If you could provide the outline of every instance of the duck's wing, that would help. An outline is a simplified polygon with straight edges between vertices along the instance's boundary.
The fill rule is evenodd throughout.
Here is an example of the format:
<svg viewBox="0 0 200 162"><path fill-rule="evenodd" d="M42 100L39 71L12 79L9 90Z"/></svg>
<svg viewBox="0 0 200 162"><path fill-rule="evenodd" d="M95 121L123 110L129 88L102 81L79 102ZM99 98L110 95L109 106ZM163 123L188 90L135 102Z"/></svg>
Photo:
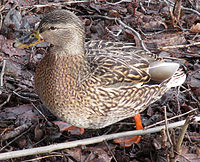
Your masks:
<svg viewBox="0 0 200 162"><path fill-rule="evenodd" d="M150 61L163 61L163 59L157 56L157 55L150 52L146 52L141 48L137 47L136 48L134 43L117 42L113 42L105 40L95 40L87 42L86 42L85 46L86 52L87 54L87 51L94 51L98 54L98 52L102 52L100 51L104 50L108 52L112 51L123 52L135 52L135 51L141 55L143 55L143 57L147 57L149 60ZM92 54L89 52L88 52L88 54Z"/></svg>
<svg viewBox="0 0 200 162"><path fill-rule="evenodd" d="M86 42L86 49L91 50L107 50L111 51L109 50L114 51L112 50L119 51L117 50L123 51L127 51L127 52L133 49L135 45L134 43L130 43L118 42L113 42L105 40L91 40L93 41Z"/></svg>
<svg viewBox="0 0 200 162"><path fill-rule="evenodd" d="M128 46L115 47L110 45L102 47L99 43L97 48L92 48L87 51L87 59L90 65L91 69L91 78L92 78L102 85L113 85L115 84L124 82L125 83L144 83L149 82L150 78L149 72L148 71L149 65L149 61L139 53L143 52L143 50L135 49L133 48L131 52L126 51L131 49L130 48L129 44L125 44Z"/></svg>
<svg viewBox="0 0 200 162"><path fill-rule="evenodd" d="M180 64L174 63L168 63L164 62L154 54L146 52L139 48L134 47L131 43L112 42L104 41L93 41L86 44L87 48L86 49L86 56L91 68L91 74L90 78L92 78L93 82L98 83L102 85L113 85L121 83L141 84L148 83L151 79L155 81L161 82L170 77L178 70Z"/></svg>

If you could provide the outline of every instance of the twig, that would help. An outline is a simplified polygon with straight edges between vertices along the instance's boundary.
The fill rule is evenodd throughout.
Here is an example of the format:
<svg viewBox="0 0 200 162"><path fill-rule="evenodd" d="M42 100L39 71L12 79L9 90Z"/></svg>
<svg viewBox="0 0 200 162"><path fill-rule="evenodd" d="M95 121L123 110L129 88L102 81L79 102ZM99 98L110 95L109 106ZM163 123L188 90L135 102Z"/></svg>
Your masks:
<svg viewBox="0 0 200 162"><path fill-rule="evenodd" d="M200 45L200 42L196 42L194 43L183 45L179 45L169 46L158 48L160 50L165 50L165 51L170 49L181 48L185 48L193 46Z"/></svg>
<svg viewBox="0 0 200 162"><path fill-rule="evenodd" d="M181 9L182 9L191 13L193 13L199 16L200 18L200 13L198 11L191 8L187 8L182 6Z"/></svg>
<svg viewBox="0 0 200 162"><path fill-rule="evenodd" d="M7 132L4 134L0 136L2 141L9 140L7 139L13 138L17 136L23 132L25 130L29 128L31 124L29 122L28 124L24 124L18 127L11 131ZM1 149L0 151L2 151Z"/></svg>
<svg viewBox="0 0 200 162"><path fill-rule="evenodd" d="M65 4L69 4L82 3L87 3L92 1L90 0L78 0L80 1L76 0L70 0L72 1L62 2Z"/></svg>
<svg viewBox="0 0 200 162"><path fill-rule="evenodd" d="M105 144L109 152L112 156L114 161L117 162L117 160L114 155L107 142L108 141L104 141Z"/></svg>
<svg viewBox="0 0 200 162"><path fill-rule="evenodd" d="M48 120L44 114L31 102L31 105L38 111L41 116L42 114L42 116L48 123Z"/></svg>
<svg viewBox="0 0 200 162"><path fill-rule="evenodd" d="M10 101L10 99L12 95L13 94L8 94L8 96L6 100L7 101L4 101L1 105L0 103L0 108L1 108Z"/></svg>
<svg viewBox="0 0 200 162"><path fill-rule="evenodd" d="M143 41L139 33L135 30L121 21L120 19L116 19L117 22L125 28L130 30L136 35L140 42L140 44L142 47L146 52L150 52L145 46Z"/></svg>
<svg viewBox="0 0 200 162"><path fill-rule="evenodd" d="M73 0L71 1L64 2L54 3L40 4L33 5L29 6L28 5L28 9L30 7L32 7L31 10L35 8L41 8L54 6L58 7L59 6L63 6L69 4L85 3L87 3L91 1L89 0L75 1ZM27 7L21 7L23 8L27 8Z"/></svg>
<svg viewBox="0 0 200 162"><path fill-rule="evenodd" d="M167 135L169 141L172 147L173 144L170 137L168 125L167 119L167 115L166 106L164 106L164 110L165 120L165 125L166 129L165 127Z"/></svg>
<svg viewBox="0 0 200 162"><path fill-rule="evenodd" d="M1 12L0 14L0 30L1 32L3 21L3 16Z"/></svg>
<svg viewBox="0 0 200 162"><path fill-rule="evenodd" d="M108 135L104 135L96 137L84 139L82 140L73 141L64 143L55 144L47 146L34 148L21 150L11 152L1 153L0 156L0 160L4 160L14 158L22 157L32 155L47 153L49 153L53 151L60 150L68 148L77 147L77 146L93 144L117 138L128 136L132 136L141 135L158 132L165 128L165 126L158 126L158 127L147 129L149 130L142 130L130 131L119 133L112 134ZM183 120L181 121L169 124L168 127L169 128L173 128L178 127L184 125L185 121L186 120ZM195 120L193 121L197 122L200 121L200 117L195 117Z"/></svg>
<svg viewBox="0 0 200 162"><path fill-rule="evenodd" d="M2 12L11 1L12 0L8 0L7 3L0 8L0 12Z"/></svg>
<svg viewBox="0 0 200 162"><path fill-rule="evenodd" d="M189 8L188 8L181 6L181 9L187 11L188 11L197 15L200 17L200 13L196 10ZM165 2L169 4L170 6L174 6L174 2L173 2L169 0L165 0Z"/></svg>
<svg viewBox="0 0 200 162"><path fill-rule="evenodd" d="M13 94L9 94L6 101L3 102L0 106L0 108L4 106L5 104L9 102L12 95ZM21 88L18 88L13 91L14 92L15 92L19 90Z"/></svg>
<svg viewBox="0 0 200 162"><path fill-rule="evenodd" d="M170 120L178 118L186 115L191 113L192 112L196 111L197 110L199 109L197 108L195 109L193 109L185 113L172 117L166 120L169 121L170 121ZM165 120L161 120L163 121L160 121L154 124L144 127L144 129L147 129L155 126L159 124L161 124L165 122Z"/></svg>
<svg viewBox="0 0 200 162"><path fill-rule="evenodd" d="M59 154L54 154L52 155L48 155L40 157L38 157L36 158L23 161L24 162L29 162L38 161L46 158L53 157L62 157L65 155Z"/></svg>
<svg viewBox="0 0 200 162"><path fill-rule="evenodd" d="M176 0L174 5L173 8L173 12L170 7L168 7L169 9L169 14L171 18L171 23L174 28L176 28L178 23L179 23L180 16L181 10L181 4L182 0Z"/></svg>
<svg viewBox="0 0 200 162"><path fill-rule="evenodd" d="M2 69L0 75L0 96L2 94L2 90L1 90L3 87L3 78L5 70L6 62L6 60L3 60L3 64Z"/></svg>
<svg viewBox="0 0 200 162"><path fill-rule="evenodd" d="M113 3L107 2L105 3L111 5L115 5L125 2L132 2L132 0L121 0L120 1Z"/></svg>
<svg viewBox="0 0 200 162"><path fill-rule="evenodd" d="M179 155L181 151L181 147L185 134L188 127L191 122L193 116L189 115L186 119L186 120L182 128L181 133L178 139L178 141L176 145L176 151Z"/></svg>
<svg viewBox="0 0 200 162"><path fill-rule="evenodd" d="M33 127L31 126L30 128L15 138L4 146L0 149L0 151L4 150L5 148L18 139L29 131L31 131L29 130ZM27 125L23 127L27 127L24 129L26 129L32 124L30 123L24 125ZM22 126L23 126L23 125L22 124ZM19 127L18 126L18 128L19 128Z"/></svg>
<svg viewBox="0 0 200 162"><path fill-rule="evenodd" d="M25 97L21 95L15 91L13 91L14 94L19 97L28 101L33 102L34 102L38 100L34 100L27 98L29 97Z"/></svg>

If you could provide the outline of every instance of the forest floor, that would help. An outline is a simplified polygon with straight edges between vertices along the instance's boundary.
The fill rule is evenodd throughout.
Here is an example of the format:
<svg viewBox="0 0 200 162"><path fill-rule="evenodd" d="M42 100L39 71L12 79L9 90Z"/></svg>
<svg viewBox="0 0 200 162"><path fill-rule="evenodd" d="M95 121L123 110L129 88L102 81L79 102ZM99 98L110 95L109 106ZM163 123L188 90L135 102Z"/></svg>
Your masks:
<svg viewBox="0 0 200 162"><path fill-rule="evenodd" d="M141 47L141 42L133 29L139 34L146 48L150 51L161 57L168 58L172 57L174 61L179 62L186 73L187 78L184 84L180 87L171 89L159 100L148 107L145 111L141 113L143 125L148 126L166 119L165 114L167 118L175 117L169 123L177 122L193 115L198 116L200 105L200 47L199 43L200 37L200 2L193 0L183 0L180 5L181 0L149 0L121 0L84 1L48 0L37 1L33 0L2 0L0 3L0 132L1 130L0 138L1 142L0 151L0 157L1 153L33 148L70 141L74 141L114 133L134 130L134 122L132 118L117 123L102 129L96 130L85 130L85 134L81 135L74 132L68 132L60 133L59 128L51 122L59 120L45 108L34 91L34 72L37 64L47 51L49 46L46 42L27 49L17 49L13 47L13 41L28 29L33 30L37 28L38 23L41 19L43 14L58 9L65 9L74 12L82 21L85 26L86 36L86 41L91 40L105 40L127 42L135 43L135 46ZM89 161L97 162L119 161L164 161L200 161L200 128L198 123L191 123L184 135L179 155L176 151L176 145L181 133L182 127L178 127L171 129L166 133L165 131L143 135L140 143L131 146L126 148L119 145L110 140L99 143L54 151L50 153L40 154L10 159L5 161ZM117 21L112 20L109 18L116 18L126 25L121 24ZM166 106L166 113L163 111ZM186 115L180 115L186 113Z"/></svg>

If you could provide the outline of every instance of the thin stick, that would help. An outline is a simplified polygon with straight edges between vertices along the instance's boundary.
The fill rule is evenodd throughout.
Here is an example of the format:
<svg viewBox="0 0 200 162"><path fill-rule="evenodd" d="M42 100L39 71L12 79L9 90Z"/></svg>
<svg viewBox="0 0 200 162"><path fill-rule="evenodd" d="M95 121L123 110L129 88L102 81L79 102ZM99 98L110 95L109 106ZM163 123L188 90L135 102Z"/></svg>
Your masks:
<svg viewBox="0 0 200 162"><path fill-rule="evenodd" d="M11 1L12 0L8 0L7 3L0 8L0 12L2 12Z"/></svg>
<svg viewBox="0 0 200 162"><path fill-rule="evenodd" d="M0 74L0 94L2 94L2 90L1 89L3 86L3 78L5 70L6 62L6 60L3 60L3 65L2 70Z"/></svg>
<svg viewBox="0 0 200 162"><path fill-rule="evenodd" d="M29 131L31 131L29 130L33 127L31 126L30 128L15 138L4 146L0 149L0 151L2 151L8 146L15 141L21 137ZM30 126L30 122L29 124L26 124L25 128L26 127ZM22 126L23 126L23 125L22 124Z"/></svg>
<svg viewBox="0 0 200 162"><path fill-rule="evenodd" d="M198 108L194 108L196 109L193 109L185 113L172 117L166 120L169 121L170 121L170 120L178 118L186 115L191 113L192 112L196 111ZM154 124L144 127L144 129L148 129L149 128L154 127L159 124L161 124L165 122L165 120L161 120L163 121L160 121Z"/></svg>
<svg viewBox="0 0 200 162"><path fill-rule="evenodd" d="M42 115L44 119L48 122L48 120L44 114L31 102L31 104L40 114L41 115Z"/></svg>
<svg viewBox="0 0 200 162"><path fill-rule="evenodd" d="M106 4L112 5L116 5L124 2L132 2L132 0L123 0L113 3L111 3L106 1Z"/></svg>
<svg viewBox="0 0 200 162"><path fill-rule="evenodd" d="M200 13L198 11L191 8L188 8L181 6L181 9L187 11L191 13L193 13L199 16L200 18ZM165 0L165 2L167 2L170 6L174 6L174 2L173 2L169 0Z"/></svg>
<svg viewBox="0 0 200 162"><path fill-rule="evenodd" d="M7 101L5 101L1 104L0 105L0 109L6 104L9 102L12 95L13 94L8 94L8 96L6 100Z"/></svg>
<svg viewBox="0 0 200 162"><path fill-rule="evenodd" d="M128 131L126 132L118 133L107 135L98 136L98 137L89 138L81 140L74 141L63 143L55 144L47 146L34 148L21 150L11 152L1 153L0 156L0 160L4 160L14 158L22 157L32 155L47 153L49 153L53 151L60 150L68 148L77 147L77 146L93 144L117 138L128 136L132 136L141 135L158 132L165 128L165 124L164 126L160 126L153 128L152 128L145 130ZM181 121L169 124L168 127L169 128L173 128L178 127L184 125L185 121L186 120L183 120ZM195 120L193 121L197 122L200 121L200 117L195 117Z"/></svg>
<svg viewBox="0 0 200 162"><path fill-rule="evenodd" d="M117 160L114 155L107 142L108 141L104 141L105 144L109 152L112 156L114 161L117 162Z"/></svg>
<svg viewBox="0 0 200 162"><path fill-rule="evenodd" d="M120 19L116 19L117 22L125 28L130 30L136 35L140 42L140 44L142 47L146 52L150 52L145 46L143 41L139 33L135 30L121 21Z"/></svg>
<svg viewBox="0 0 200 162"><path fill-rule="evenodd" d="M40 8L52 6L63 6L67 4L73 4L82 3L86 3L91 2L89 0L77 1L73 1L75 0L71 1L57 3L52 3L42 4L38 4L31 6L34 8Z"/></svg>
<svg viewBox="0 0 200 162"><path fill-rule="evenodd" d="M24 162L30 162L31 161L32 162L37 160L38 161L46 158L53 157L62 157L62 159L64 155L56 154L52 154L54 155L48 155L40 157L38 157L36 158L23 161Z"/></svg>
<svg viewBox="0 0 200 162"><path fill-rule="evenodd" d="M181 48L185 48L193 46L200 45L200 42L194 42L194 43L183 45L179 45L169 46L158 48L160 50L165 50L166 51L170 49Z"/></svg>
<svg viewBox="0 0 200 162"><path fill-rule="evenodd" d="M169 132L168 123L167 119L167 115L166 106L164 106L165 122L166 130L166 131L168 139L172 147L173 144L170 137Z"/></svg>
<svg viewBox="0 0 200 162"><path fill-rule="evenodd" d="M178 139L178 141L176 145L176 151L179 155L181 151L181 147L185 134L188 127L191 122L192 116L188 116L186 119L186 120L182 128L181 133Z"/></svg>
<svg viewBox="0 0 200 162"><path fill-rule="evenodd" d="M0 14L0 30L1 32L3 21L3 16L1 12Z"/></svg>
<svg viewBox="0 0 200 162"><path fill-rule="evenodd" d="M28 101L33 102L34 102L38 100L34 100L27 98L29 97L25 97L21 95L15 91L13 91L14 94L19 97Z"/></svg>

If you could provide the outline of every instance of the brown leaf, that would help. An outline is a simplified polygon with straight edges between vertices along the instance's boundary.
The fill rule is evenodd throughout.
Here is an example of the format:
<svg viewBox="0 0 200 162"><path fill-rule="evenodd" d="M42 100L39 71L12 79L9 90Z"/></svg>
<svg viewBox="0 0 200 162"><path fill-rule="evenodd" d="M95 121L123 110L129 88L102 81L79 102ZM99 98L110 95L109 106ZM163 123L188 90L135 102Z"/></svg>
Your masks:
<svg viewBox="0 0 200 162"><path fill-rule="evenodd" d="M112 156L108 154L108 150L106 146L103 144L99 144L94 147L86 147L85 149L81 149L81 147L78 147L70 149L66 149L65 151L71 156L78 161L82 161L99 162L110 162L112 158ZM114 147L115 146L110 145L109 146L111 151Z"/></svg>
<svg viewBox="0 0 200 162"><path fill-rule="evenodd" d="M107 154L109 153L102 148L100 147L91 147L89 148L88 148L91 152L87 158L86 161L97 162L107 162L111 161L112 157L109 155Z"/></svg>
<svg viewBox="0 0 200 162"><path fill-rule="evenodd" d="M27 144L27 139L23 138L22 138L17 141L17 142L20 148L24 148Z"/></svg>
<svg viewBox="0 0 200 162"><path fill-rule="evenodd" d="M21 56L26 55L26 53L24 49L22 49L14 48L13 45L14 41L12 40L8 40L2 35L0 35L0 45L2 52L3 52L9 55L9 56L18 55L16 56Z"/></svg>
<svg viewBox="0 0 200 162"><path fill-rule="evenodd" d="M147 23L146 23L142 26L143 30L148 31L155 31L159 30L157 31L167 29L167 25L163 21L162 19L156 17L156 19L153 19L151 20Z"/></svg>
<svg viewBox="0 0 200 162"><path fill-rule="evenodd" d="M44 133L42 128L40 124L38 124L35 128L34 130L35 140L38 141L43 137Z"/></svg>
<svg viewBox="0 0 200 162"><path fill-rule="evenodd" d="M192 25L192 27L190 29L191 32L195 33L199 33L200 31L200 23L196 23L198 24Z"/></svg>
<svg viewBox="0 0 200 162"><path fill-rule="evenodd" d="M20 76L21 74L22 69L21 68L20 64L14 62L10 60L7 60L6 62L6 66L5 73L6 75L10 75L16 77Z"/></svg>
<svg viewBox="0 0 200 162"><path fill-rule="evenodd" d="M16 123L18 120L19 124L23 124L27 122L25 121L31 121L35 122L37 120L36 116L37 114L32 111L33 107L32 105L19 105L21 106L11 107L5 108L0 114L1 120L10 119L16 119Z"/></svg>
<svg viewBox="0 0 200 162"><path fill-rule="evenodd" d="M180 155L176 157L175 161L176 160L177 161L186 162L190 161L191 162L199 162L200 156L200 155L194 154L188 152L188 148L184 147L182 147L182 151Z"/></svg>
<svg viewBox="0 0 200 162"><path fill-rule="evenodd" d="M173 10L173 15L175 20L174 24L175 23L174 25L176 25L176 22L177 24L180 18L181 8L181 6L182 0L176 0L175 3Z"/></svg>
<svg viewBox="0 0 200 162"><path fill-rule="evenodd" d="M66 149L65 148L65 152L66 152L72 157L76 160L79 161L85 161L86 157L86 155L84 155L82 150L81 147L74 147L76 148Z"/></svg>
<svg viewBox="0 0 200 162"><path fill-rule="evenodd" d="M12 28L20 29L22 18L22 17L19 11L15 9L10 9L5 18L4 22L5 26L9 27L12 26L14 27Z"/></svg>

